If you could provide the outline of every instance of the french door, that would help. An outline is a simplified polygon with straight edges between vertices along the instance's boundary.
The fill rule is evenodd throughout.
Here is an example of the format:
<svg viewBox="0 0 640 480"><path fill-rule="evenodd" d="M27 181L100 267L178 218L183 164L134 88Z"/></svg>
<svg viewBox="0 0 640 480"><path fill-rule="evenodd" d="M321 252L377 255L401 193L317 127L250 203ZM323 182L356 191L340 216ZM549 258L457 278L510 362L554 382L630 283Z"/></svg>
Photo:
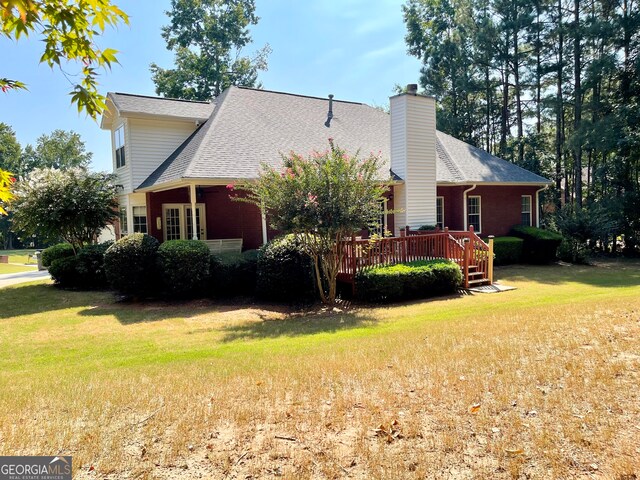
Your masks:
<svg viewBox="0 0 640 480"><path fill-rule="evenodd" d="M163 231L165 240L193 239L193 212L190 204L163 204L164 227ZM202 240L206 239L206 227L205 204L197 204L195 209L196 227L198 235L198 239Z"/></svg>

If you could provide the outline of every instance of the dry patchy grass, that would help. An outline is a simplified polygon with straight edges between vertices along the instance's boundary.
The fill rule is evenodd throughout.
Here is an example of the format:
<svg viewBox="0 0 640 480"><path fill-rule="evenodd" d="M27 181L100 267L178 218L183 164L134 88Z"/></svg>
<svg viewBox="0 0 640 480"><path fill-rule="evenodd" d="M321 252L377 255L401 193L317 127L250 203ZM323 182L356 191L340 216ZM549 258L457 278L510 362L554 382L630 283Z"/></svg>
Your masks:
<svg viewBox="0 0 640 480"><path fill-rule="evenodd" d="M498 270L503 281L520 289L496 295L465 296L385 308L361 309L334 314L295 314L264 306L224 306L203 302L174 305L116 305L108 294L61 292L49 286L28 285L3 290L0 317L0 454L73 454L75 478L362 478L539 479L594 478L625 480L640 479L640 263L624 262L588 267L517 267Z"/></svg>

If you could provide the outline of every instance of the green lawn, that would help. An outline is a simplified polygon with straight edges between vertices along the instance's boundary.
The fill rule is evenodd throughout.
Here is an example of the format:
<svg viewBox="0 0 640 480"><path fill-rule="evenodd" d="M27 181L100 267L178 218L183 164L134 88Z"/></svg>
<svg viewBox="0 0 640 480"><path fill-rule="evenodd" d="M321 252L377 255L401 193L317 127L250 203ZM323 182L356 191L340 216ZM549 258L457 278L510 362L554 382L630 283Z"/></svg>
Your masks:
<svg viewBox="0 0 640 480"><path fill-rule="evenodd" d="M7 274L28 271L33 271L37 261L28 255L32 255L35 251L34 249L24 249L22 250L0 250L0 255L9 255L9 264L4 264L0 263L0 274Z"/></svg>
<svg viewBox="0 0 640 480"><path fill-rule="evenodd" d="M578 477L627 478L640 473L637 439L640 431L640 262L608 262L595 267L513 267L496 269L502 283L519 287L515 291L489 295L462 295L425 302L333 312L290 312L278 306L219 304L208 302L118 304L110 293L63 292L49 285L27 284L0 291L0 454L73 454L75 478L212 478L233 477L338 478L573 478Z"/></svg>

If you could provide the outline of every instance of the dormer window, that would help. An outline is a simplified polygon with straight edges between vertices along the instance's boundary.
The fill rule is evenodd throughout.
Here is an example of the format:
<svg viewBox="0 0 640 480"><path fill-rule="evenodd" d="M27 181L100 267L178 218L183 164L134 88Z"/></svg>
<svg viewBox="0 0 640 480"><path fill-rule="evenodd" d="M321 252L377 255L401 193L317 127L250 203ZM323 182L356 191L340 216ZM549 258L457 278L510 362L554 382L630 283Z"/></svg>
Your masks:
<svg viewBox="0 0 640 480"><path fill-rule="evenodd" d="M120 168L125 166L125 144L124 129L124 125L121 125L115 130L114 135L114 141L116 161L116 168Z"/></svg>

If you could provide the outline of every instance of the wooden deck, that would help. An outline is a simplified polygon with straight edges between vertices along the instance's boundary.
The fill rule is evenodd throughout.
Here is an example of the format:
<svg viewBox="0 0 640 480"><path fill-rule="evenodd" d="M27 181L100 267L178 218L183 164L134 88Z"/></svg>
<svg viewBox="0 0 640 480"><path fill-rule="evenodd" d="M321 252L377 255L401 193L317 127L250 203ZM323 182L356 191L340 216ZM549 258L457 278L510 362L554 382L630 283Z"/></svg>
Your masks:
<svg viewBox="0 0 640 480"><path fill-rule="evenodd" d="M464 288L481 285L489 285L493 283L493 241L490 237L489 243L484 242L470 227L470 231L449 231L448 229L431 231L403 231L400 237L393 237L378 239L352 239L339 242L338 249L342 251L342 260L338 280L354 285L355 276L359 271L378 266L410 262L420 260L449 259L458 264L462 271Z"/></svg>

